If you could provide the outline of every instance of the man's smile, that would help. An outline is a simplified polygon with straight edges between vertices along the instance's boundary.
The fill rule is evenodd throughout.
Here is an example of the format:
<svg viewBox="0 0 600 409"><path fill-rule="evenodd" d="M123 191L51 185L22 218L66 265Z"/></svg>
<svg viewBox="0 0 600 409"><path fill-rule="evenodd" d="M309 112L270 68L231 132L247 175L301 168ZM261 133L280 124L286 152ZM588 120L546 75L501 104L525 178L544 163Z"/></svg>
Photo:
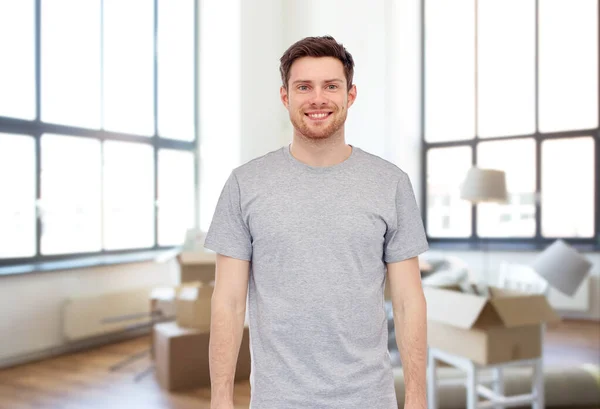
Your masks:
<svg viewBox="0 0 600 409"><path fill-rule="evenodd" d="M332 113L331 111L317 111L313 112L305 113L305 117L306 116L312 120L316 121L320 121L325 119L329 117Z"/></svg>

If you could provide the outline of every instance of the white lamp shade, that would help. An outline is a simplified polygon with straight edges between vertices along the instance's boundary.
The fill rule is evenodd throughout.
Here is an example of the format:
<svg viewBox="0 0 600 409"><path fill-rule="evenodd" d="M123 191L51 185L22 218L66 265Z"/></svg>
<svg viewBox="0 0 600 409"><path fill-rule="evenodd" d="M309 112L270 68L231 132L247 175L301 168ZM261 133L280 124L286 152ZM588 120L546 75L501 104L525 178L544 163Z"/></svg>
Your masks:
<svg viewBox="0 0 600 409"><path fill-rule="evenodd" d="M544 250L534 261L532 265L533 269L548 282L550 286L563 293L569 296L573 296L576 292L590 270L592 265L590 261L562 240L557 240Z"/></svg>
<svg viewBox="0 0 600 409"><path fill-rule="evenodd" d="M493 169L485 169L473 167L469 170L461 188L461 198L474 203L483 202L507 202L507 194L505 172Z"/></svg>

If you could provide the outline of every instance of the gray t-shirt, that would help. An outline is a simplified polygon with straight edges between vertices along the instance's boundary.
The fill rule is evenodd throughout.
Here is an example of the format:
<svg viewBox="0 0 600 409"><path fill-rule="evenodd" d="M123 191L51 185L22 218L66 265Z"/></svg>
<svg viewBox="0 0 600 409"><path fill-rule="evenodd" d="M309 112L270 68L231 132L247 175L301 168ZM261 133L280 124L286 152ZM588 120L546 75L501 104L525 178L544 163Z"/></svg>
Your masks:
<svg viewBox="0 0 600 409"><path fill-rule="evenodd" d="M251 355L251 409L397 409L391 360L387 347L388 333L383 292L386 278L386 262L396 262L418 255L429 248L410 181L406 173L394 164L354 146L350 157L341 163L326 167L313 167L299 161L291 154L288 145L247 162L233 170L222 191L205 242L205 247L223 255L251 261L248 295L248 309Z"/></svg>

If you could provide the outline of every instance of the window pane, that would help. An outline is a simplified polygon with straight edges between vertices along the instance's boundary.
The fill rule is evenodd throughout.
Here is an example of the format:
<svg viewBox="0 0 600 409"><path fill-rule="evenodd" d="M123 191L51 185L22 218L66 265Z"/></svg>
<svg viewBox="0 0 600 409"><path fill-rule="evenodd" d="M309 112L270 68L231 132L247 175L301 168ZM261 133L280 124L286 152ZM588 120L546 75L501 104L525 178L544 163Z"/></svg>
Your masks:
<svg viewBox="0 0 600 409"><path fill-rule="evenodd" d="M2 192L2 200L0 200L0 258L30 257L35 255L36 249L36 211L35 207L36 195L35 156L35 140L29 136L5 134L0 134L0 192Z"/></svg>
<svg viewBox="0 0 600 409"><path fill-rule="evenodd" d="M42 0L41 14L42 18L41 31L42 40L41 47L42 88L41 115L44 122L93 128L100 128L100 0Z"/></svg>
<svg viewBox="0 0 600 409"><path fill-rule="evenodd" d="M158 0L158 131L160 136L173 139L191 141L195 139L194 106L194 57L196 52L194 42L194 2L190 0Z"/></svg>
<svg viewBox="0 0 600 409"><path fill-rule="evenodd" d="M541 224L542 235L546 237L593 237L595 220L594 209L594 196L597 185L594 176L594 139L589 137L547 140L542 143L542 149Z"/></svg>
<svg viewBox="0 0 600 409"><path fill-rule="evenodd" d="M425 0L425 65L424 69L425 81L425 139L430 142L473 138L475 133L474 62L475 33L474 29L475 15L474 0Z"/></svg>
<svg viewBox="0 0 600 409"><path fill-rule="evenodd" d="M42 168L41 179L43 222L41 249L44 255L54 254L101 251L101 165L100 142L94 139L46 134L42 136L41 156Z"/></svg>
<svg viewBox="0 0 600 409"><path fill-rule="evenodd" d="M540 2L540 46L539 50L540 84L540 131L548 132L577 129L588 129L598 127L598 0L545 0Z"/></svg>
<svg viewBox="0 0 600 409"><path fill-rule="evenodd" d="M153 148L149 145L123 142L108 141L104 143L103 160L104 184L103 196L104 212L104 249L109 250L150 247L154 246L154 163Z"/></svg>
<svg viewBox="0 0 600 409"><path fill-rule="evenodd" d="M34 22L35 18L34 1L30 0L13 1L9 0L0 0L0 53L3 62L0 66L0 116L28 119L35 119L35 58Z"/></svg>
<svg viewBox="0 0 600 409"><path fill-rule="evenodd" d="M479 20L478 31L478 132L480 137L504 136L535 133L535 0L488 0L479 2L478 7Z"/></svg>
<svg viewBox="0 0 600 409"><path fill-rule="evenodd" d="M452 148L438 148L429 150L427 154L427 232L432 237L469 237L471 233L471 204L460 198L460 185L472 163L471 147L454 147Z"/></svg>
<svg viewBox="0 0 600 409"><path fill-rule="evenodd" d="M104 0L104 36L103 40L104 64L104 128L111 131L148 135L154 135L154 122L153 63L154 13L153 2L145 0Z"/></svg>
<svg viewBox="0 0 600 409"><path fill-rule="evenodd" d="M158 162L159 178L158 182L159 202L158 229L158 240L160 246L179 245L183 243L187 229L193 228L195 223L195 183L194 154L191 152L162 149L159 152Z"/></svg>
<svg viewBox="0 0 600 409"><path fill-rule="evenodd" d="M535 233L535 185L536 181L535 172L535 141L531 138L516 140L478 143L478 166L485 168L498 169L506 172L506 181L509 198L508 203L482 203L477 206L477 234L482 237L533 237Z"/></svg>

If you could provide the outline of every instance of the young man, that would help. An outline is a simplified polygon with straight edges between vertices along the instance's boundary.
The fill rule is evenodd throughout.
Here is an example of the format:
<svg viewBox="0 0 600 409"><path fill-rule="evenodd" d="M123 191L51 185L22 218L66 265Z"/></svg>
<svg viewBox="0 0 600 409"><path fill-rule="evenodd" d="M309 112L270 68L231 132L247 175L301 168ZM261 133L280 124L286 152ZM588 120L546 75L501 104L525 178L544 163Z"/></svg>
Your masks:
<svg viewBox="0 0 600 409"><path fill-rule="evenodd" d="M212 300L210 349L211 409L233 409L233 379L248 305L252 363L250 409L397 409L391 362L387 347L388 334L383 293L387 273L393 304L395 325L406 383L405 408L426 408L426 308L416 256L429 248L410 181L406 174L395 165L345 142L344 125L348 110L358 95L353 82L353 57L331 37L309 37L291 46L281 58L282 85L280 94L294 128L292 143L248 162L233 170L222 191L204 245L217 253L215 289Z"/></svg>

